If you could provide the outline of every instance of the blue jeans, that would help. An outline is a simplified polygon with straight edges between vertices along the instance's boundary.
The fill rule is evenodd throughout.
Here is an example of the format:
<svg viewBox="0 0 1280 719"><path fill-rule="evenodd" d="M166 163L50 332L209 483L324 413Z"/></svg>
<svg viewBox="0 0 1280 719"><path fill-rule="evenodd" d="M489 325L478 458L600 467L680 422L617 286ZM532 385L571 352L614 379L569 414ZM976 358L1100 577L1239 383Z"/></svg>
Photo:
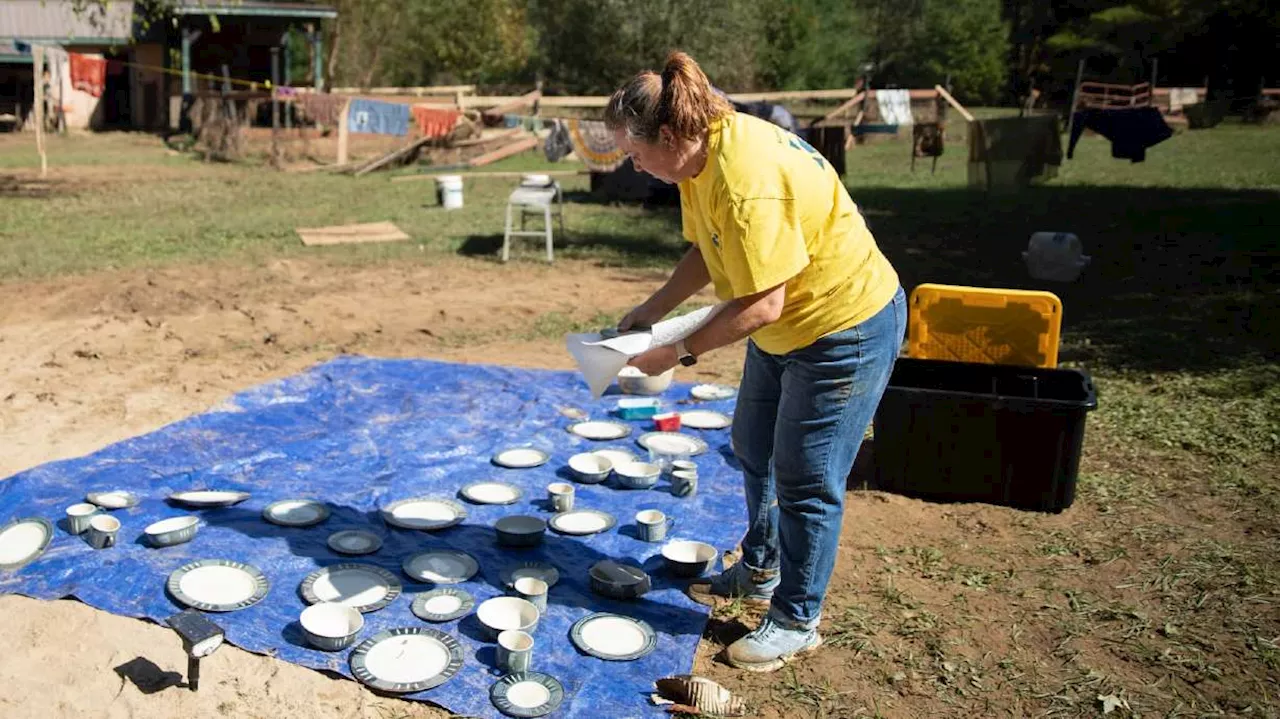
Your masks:
<svg viewBox="0 0 1280 719"><path fill-rule="evenodd" d="M743 562L762 576L781 575L773 595L770 614L784 625L809 628L817 626L836 556L841 529L846 482L866 430L884 393L906 329L906 298L900 287L893 300L875 315L852 328L823 337L807 347L779 356L763 352L752 341L748 346L732 432L733 449L743 469L749 525L743 544Z"/></svg>

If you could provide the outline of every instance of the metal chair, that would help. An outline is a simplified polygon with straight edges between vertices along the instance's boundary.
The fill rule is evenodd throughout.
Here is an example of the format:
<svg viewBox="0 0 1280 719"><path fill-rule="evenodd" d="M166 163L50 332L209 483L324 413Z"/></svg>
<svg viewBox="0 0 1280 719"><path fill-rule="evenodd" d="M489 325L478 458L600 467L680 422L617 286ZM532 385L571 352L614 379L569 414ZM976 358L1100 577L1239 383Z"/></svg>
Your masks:
<svg viewBox="0 0 1280 719"><path fill-rule="evenodd" d="M559 217L560 233L564 234L563 194L558 181L545 186L522 186L511 192L506 209L504 239L501 258L503 262L509 261L510 242L512 237L526 236L533 237L545 237L547 261L553 263L553 238L552 217L553 213ZM542 230L530 231L525 230L527 216L541 214L544 223ZM514 214L517 210L520 215L520 230L514 229Z"/></svg>

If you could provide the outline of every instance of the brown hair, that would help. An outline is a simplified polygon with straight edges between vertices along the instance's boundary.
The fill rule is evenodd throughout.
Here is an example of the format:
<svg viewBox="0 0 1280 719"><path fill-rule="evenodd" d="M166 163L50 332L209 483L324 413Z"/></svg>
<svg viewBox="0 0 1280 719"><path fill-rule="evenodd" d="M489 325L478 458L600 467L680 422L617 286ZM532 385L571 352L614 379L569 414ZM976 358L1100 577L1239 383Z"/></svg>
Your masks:
<svg viewBox="0 0 1280 719"><path fill-rule="evenodd" d="M619 88L610 98L605 111L605 123L611 129L625 129L630 136L652 143L658 140L660 128L665 125L678 137L686 139L696 138L706 131L712 121L732 113L733 108L726 98L716 92L705 74L693 58L682 52L676 51L669 54L661 74L648 70L641 72Z"/></svg>

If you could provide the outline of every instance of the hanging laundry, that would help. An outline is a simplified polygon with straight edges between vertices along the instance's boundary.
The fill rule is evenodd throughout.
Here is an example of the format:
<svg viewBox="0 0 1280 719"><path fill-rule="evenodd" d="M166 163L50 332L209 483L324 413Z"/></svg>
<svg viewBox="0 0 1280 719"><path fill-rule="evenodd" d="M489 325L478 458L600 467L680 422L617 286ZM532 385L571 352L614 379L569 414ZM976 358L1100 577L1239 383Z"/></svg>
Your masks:
<svg viewBox="0 0 1280 719"><path fill-rule="evenodd" d="M94 57L72 52L69 57L71 83L73 88L87 93L95 97L101 97L105 86L105 81L107 61L100 57Z"/></svg>
<svg viewBox="0 0 1280 719"><path fill-rule="evenodd" d="M1197 88L1191 87L1186 88L1170 88L1169 93L1169 109L1171 113L1180 113L1186 105L1193 105L1199 102L1199 92Z"/></svg>
<svg viewBox="0 0 1280 719"><path fill-rule="evenodd" d="M1078 140L1086 129L1090 129L1111 141L1113 158L1130 160L1135 163L1145 161L1146 149L1171 137L1173 132L1157 108L1148 106L1144 107L1117 109L1085 109L1075 113L1066 157L1071 158Z"/></svg>
<svg viewBox="0 0 1280 719"><path fill-rule="evenodd" d="M874 90L881 117L880 122L886 125L912 125L914 121L911 108L910 91L905 89Z"/></svg>
<svg viewBox="0 0 1280 719"><path fill-rule="evenodd" d="M297 101L307 118L314 124L327 127L334 127L338 125L342 111L348 99L346 96L317 93L306 93L298 96Z"/></svg>
<svg viewBox="0 0 1280 719"><path fill-rule="evenodd" d="M1013 189L1030 184L1033 180L1048 179L1055 177L1062 158L1061 142L1057 115L1031 115L1023 117L1014 117L979 120L969 123L969 153L968 180L971 187L986 189Z"/></svg>
<svg viewBox="0 0 1280 719"><path fill-rule="evenodd" d="M420 105L416 105L411 107L411 114L421 136L431 138L441 138L449 135L462 116L461 112L454 110L442 109Z"/></svg>
<svg viewBox="0 0 1280 719"><path fill-rule="evenodd" d="M592 172L613 172L625 159L625 154L616 144L612 133L602 121L594 121L570 119L566 121L571 142L575 153Z"/></svg>
<svg viewBox="0 0 1280 719"><path fill-rule="evenodd" d="M403 136L407 134L410 117L410 105L355 98L351 100L348 115L348 128L350 132L355 133Z"/></svg>
<svg viewBox="0 0 1280 719"><path fill-rule="evenodd" d="M297 88L286 86L276 86L273 91L274 97L278 99L291 99L296 98L299 94Z"/></svg>
<svg viewBox="0 0 1280 719"><path fill-rule="evenodd" d="M552 124L552 129L544 144L544 150L546 158L549 162L559 162L571 153L574 149L566 121L555 119Z"/></svg>

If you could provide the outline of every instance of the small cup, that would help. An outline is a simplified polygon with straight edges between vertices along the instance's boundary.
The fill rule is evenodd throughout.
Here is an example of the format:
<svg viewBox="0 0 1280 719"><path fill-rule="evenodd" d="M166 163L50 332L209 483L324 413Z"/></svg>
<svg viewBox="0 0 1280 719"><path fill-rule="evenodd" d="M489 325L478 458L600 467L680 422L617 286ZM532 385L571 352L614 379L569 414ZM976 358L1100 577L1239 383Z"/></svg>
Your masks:
<svg viewBox="0 0 1280 719"><path fill-rule="evenodd" d="M117 533L121 526L120 520L102 513L91 518L87 536L88 543L95 549L103 549L115 546Z"/></svg>
<svg viewBox="0 0 1280 719"><path fill-rule="evenodd" d="M78 503L70 506L65 510L68 527L68 531L75 536L83 533L90 527L90 521L99 510L98 506L88 503Z"/></svg>
<svg viewBox="0 0 1280 719"><path fill-rule="evenodd" d="M570 511L573 507L574 501L575 489L573 485L562 482L551 483L547 488L549 500L551 504L552 508L555 512L565 512Z"/></svg>
<svg viewBox="0 0 1280 719"><path fill-rule="evenodd" d="M698 476L696 472L686 471L673 471L671 477L671 491L674 496L679 497L690 497L696 494L698 482Z"/></svg>
<svg viewBox="0 0 1280 719"><path fill-rule="evenodd" d="M540 613L546 613L549 588L547 582L539 578L526 576L518 578L512 585L516 595L534 605Z"/></svg>
<svg viewBox="0 0 1280 719"><path fill-rule="evenodd" d="M696 478L697 474L697 466L693 461L686 459L673 459L670 463L670 468L672 472L691 472Z"/></svg>
<svg viewBox="0 0 1280 719"><path fill-rule="evenodd" d="M654 464L660 467L662 473L666 474L672 471L676 462L684 462L688 461L688 454L663 452L653 449L649 449L649 461Z"/></svg>
<svg viewBox="0 0 1280 719"><path fill-rule="evenodd" d="M666 538L669 527L674 524L674 519L668 517L659 510L643 510L635 515L639 536L642 541L651 542L660 542Z"/></svg>
<svg viewBox="0 0 1280 719"><path fill-rule="evenodd" d="M505 630L498 635L497 646L497 660L499 668L509 674L528 672L531 667L531 662L534 645L534 639L529 633L519 630Z"/></svg>

